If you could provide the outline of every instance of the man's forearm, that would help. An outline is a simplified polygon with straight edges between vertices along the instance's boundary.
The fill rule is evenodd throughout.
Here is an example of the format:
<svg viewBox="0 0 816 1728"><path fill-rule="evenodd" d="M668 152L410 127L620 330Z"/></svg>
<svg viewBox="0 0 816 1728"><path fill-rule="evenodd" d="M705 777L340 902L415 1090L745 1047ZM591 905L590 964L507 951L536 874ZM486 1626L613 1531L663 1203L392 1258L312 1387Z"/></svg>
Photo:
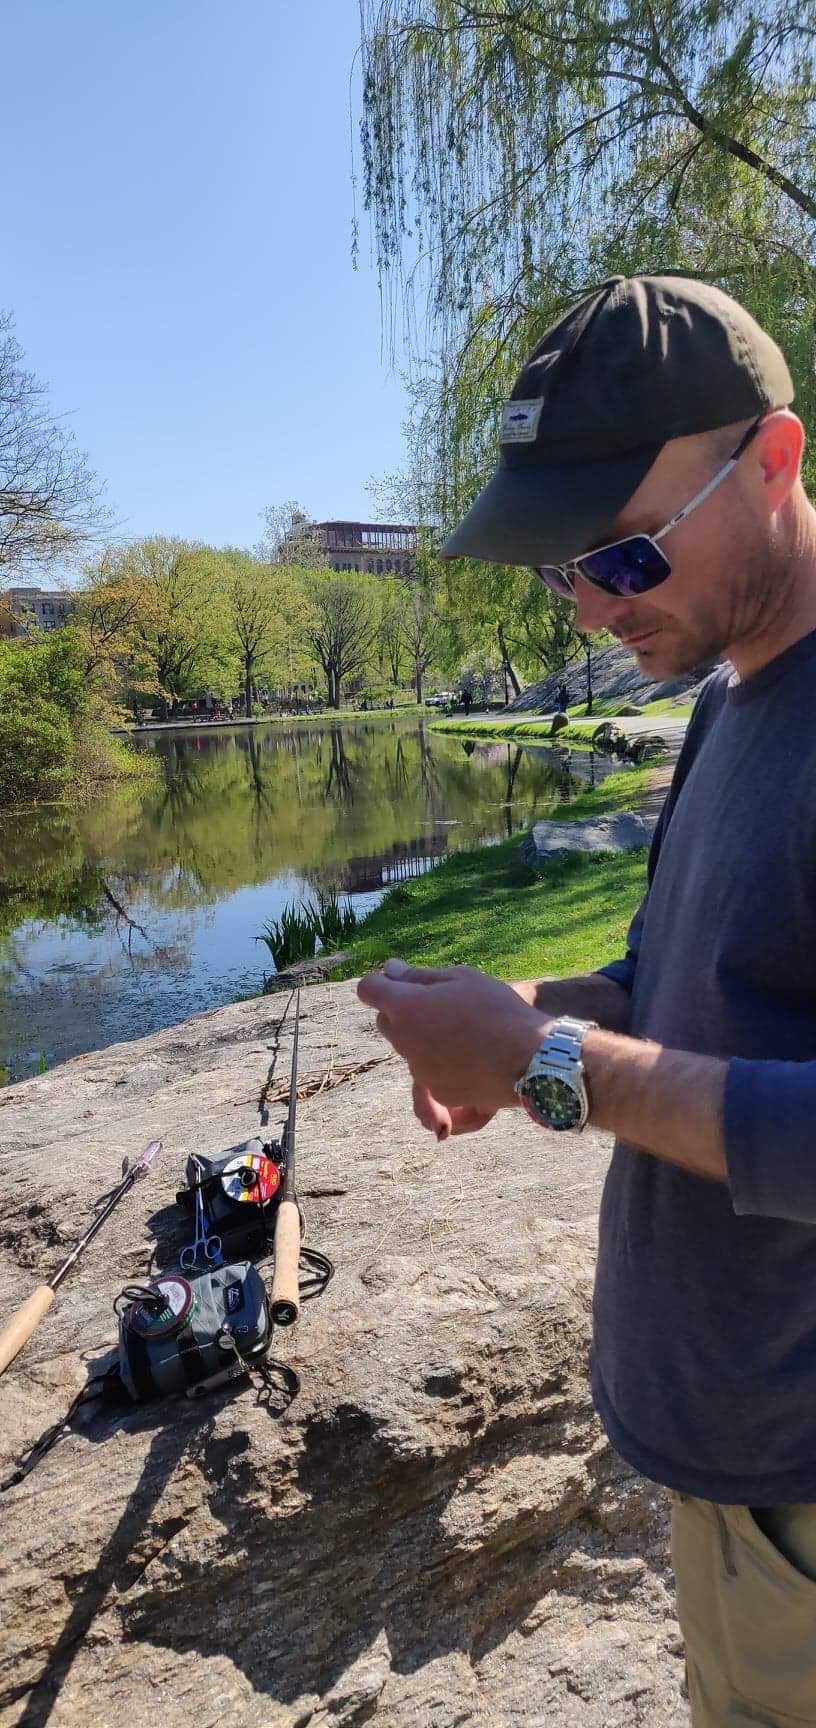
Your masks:
<svg viewBox="0 0 816 1728"><path fill-rule="evenodd" d="M583 1057L590 1100L590 1124L707 1179L726 1181L728 1176L724 1145L724 1093L727 1064L714 1058L666 1049L654 1042L626 1036L629 1016L629 995L608 977L591 974L559 980L530 981L513 985L518 994L544 1016L555 1018L564 1014L598 1022L601 1030L588 1033L584 1042Z"/></svg>
<svg viewBox="0 0 816 1728"><path fill-rule="evenodd" d="M595 973L559 979L530 980L516 983L512 987L525 1001L548 1017L556 1018L565 1015L584 1020L593 1020L606 1030L621 1033L628 1032L630 1017L630 998L628 992L608 977Z"/></svg>
<svg viewBox="0 0 816 1728"><path fill-rule="evenodd" d="M727 1063L716 1058L667 1049L654 1042L611 1035L602 1031L591 1031L585 1038L582 1052L589 1094L591 1124L704 1178L723 1182L729 1179L724 1145L724 1098Z"/></svg>

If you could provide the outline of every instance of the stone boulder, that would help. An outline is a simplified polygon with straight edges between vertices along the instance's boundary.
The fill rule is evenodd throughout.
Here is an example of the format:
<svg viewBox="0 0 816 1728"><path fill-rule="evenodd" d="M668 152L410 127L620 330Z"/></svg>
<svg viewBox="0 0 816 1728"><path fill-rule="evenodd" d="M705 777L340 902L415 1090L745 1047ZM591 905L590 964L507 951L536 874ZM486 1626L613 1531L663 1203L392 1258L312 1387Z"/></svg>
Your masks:
<svg viewBox="0 0 816 1728"><path fill-rule="evenodd" d="M636 763L641 763L663 755L667 748L666 740L662 735L655 733L641 734L630 741L628 749L628 755L630 760Z"/></svg>
<svg viewBox="0 0 816 1728"><path fill-rule="evenodd" d="M565 712L557 712L553 717L550 728L550 736L555 736L569 727L569 719Z"/></svg>
<svg viewBox="0 0 816 1728"><path fill-rule="evenodd" d="M633 812L622 812L570 822L545 820L536 822L519 847L517 854L521 862L532 867L576 853L604 853L628 851L649 846L651 831L643 817Z"/></svg>
<svg viewBox="0 0 816 1728"><path fill-rule="evenodd" d="M593 747L614 754L626 755L628 747L627 733L608 720L603 722L593 731L591 740Z"/></svg>
<svg viewBox="0 0 816 1728"><path fill-rule="evenodd" d="M303 993L297 1183L310 1242L336 1262L336 1276L288 1332L276 1332L274 1354L299 1372L303 1386L292 1404L250 1388L123 1411L83 1412L32 1474L2 1496L0 1719L5 1728L336 1728L546 1728L670 1728L687 1722L668 1561L665 1495L632 1475L611 1452L591 1411L586 1372L596 1208L610 1148L604 1135L545 1137L521 1114L440 1146L413 1121L406 1073L347 984L319 984ZM118 1179L122 1157L160 1135L164 1149L156 1169L127 1197L59 1290L50 1314L2 1379L1 1473L56 1420L92 1370L111 1361L114 1297L124 1283L144 1276L157 1245L165 1262L190 1231L178 1230L174 1194L190 1150L214 1154L257 1131L260 1099L269 1098L269 1133L282 1125L292 1032L280 996L236 1004L133 1043L117 1045L0 1092L0 1316L7 1316L41 1277L51 1275L89 1218L92 1200Z"/></svg>

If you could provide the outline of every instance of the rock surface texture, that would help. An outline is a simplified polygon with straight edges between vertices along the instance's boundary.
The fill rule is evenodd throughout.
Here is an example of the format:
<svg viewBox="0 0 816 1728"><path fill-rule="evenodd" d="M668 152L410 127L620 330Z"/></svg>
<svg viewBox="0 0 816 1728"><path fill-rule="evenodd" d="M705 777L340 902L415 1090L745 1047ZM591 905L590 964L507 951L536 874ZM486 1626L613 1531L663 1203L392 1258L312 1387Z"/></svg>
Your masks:
<svg viewBox="0 0 816 1728"><path fill-rule="evenodd" d="M522 1116L504 1116L477 1135L438 1145L413 1122L405 1070L382 1043L352 984L318 985L303 994L298 1166L308 1241L336 1261L335 1279L274 1347L302 1376L302 1391L285 1412L252 1388L100 1415L87 1409L30 1476L2 1496L0 1722L21 1728L335 1728L536 1728L554 1723L596 1728L680 1728L688 1722L669 1568L665 1495L633 1477L608 1448L591 1411L586 1374L596 1207L610 1148L604 1136L546 1137ZM259 1096L288 1076L292 1029L280 995L227 1007L138 1042L111 1047L0 1093L2 1318L45 1276L52 1274L88 1219L91 1202L118 1179L122 1157L159 1135L165 1145L158 1168L125 1200L62 1287L49 1316L1 1381L3 1477L20 1451L61 1415L88 1373L112 1360L114 1295L176 1241L174 1195L191 1150L215 1154L257 1131ZM268 1128L276 1133L286 1110L271 1102Z"/></svg>
<svg viewBox="0 0 816 1728"><path fill-rule="evenodd" d="M695 697L705 674L703 669L694 674L668 681L654 681L641 673L635 656L617 643L592 654L592 682L595 699L619 698L628 705L642 705L653 700L673 698L684 704ZM569 705L586 701L586 673L584 660L582 656L539 682L528 686L503 710L505 714L550 712L556 707L558 690L563 680L567 685Z"/></svg>

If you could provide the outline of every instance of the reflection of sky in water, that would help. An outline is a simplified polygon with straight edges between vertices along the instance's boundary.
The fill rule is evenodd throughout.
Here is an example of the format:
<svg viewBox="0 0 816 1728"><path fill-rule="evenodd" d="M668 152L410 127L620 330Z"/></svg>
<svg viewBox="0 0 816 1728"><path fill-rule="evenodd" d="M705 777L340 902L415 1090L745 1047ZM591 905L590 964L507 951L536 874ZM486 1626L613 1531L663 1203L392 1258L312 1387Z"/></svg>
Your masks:
<svg viewBox="0 0 816 1728"><path fill-rule="evenodd" d="M91 1049L138 1037L260 989L263 975L274 970L270 954L255 936L290 903L313 897L309 884L295 869L274 874L265 882L202 893L188 880L188 905L169 906L167 890L176 871L156 868L151 881L135 872L131 856L149 857L152 814L135 817L136 852L128 853L132 832L118 845L97 847L91 862L99 867L133 920L143 926L149 940L121 923L117 932L111 907L102 928L77 928L69 918L31 918L17 926L0 950L0 1060L19 1078L34 1070L41 1052L49 1064ZM452 850L475 841L498 840L531 822L541 799L551 808L555 781L553 754L539 747L519 754L511 781L504 747L481 747L464 758L461 741L432 738L433 783L411 781L389 807L380 790L381 812L366 797L365 768L387 747L383 734L347 730L343 735L356 754L357 780L348 799L332 800L339 858L354 861L352 902L360 917L377 903L380 864L391 877L394 851L399 860L416 851L418 870L426 853ZM55 835L41 816L37 843L54 855ZM287 763L277 772L274 748L262 762L274 790ZM313 789L304 811L329 808L322 784ZM173 740L174 759L200 747L196 737ZM381 820L382 847L378 854L370 844L372 814ZM590 764L573 755L570 767L584 779ZM188 812L183 812L177 829L182 852ZM235 823L247 821L245 805L235 802ZM416 745L416 733L405 730L406 749ZM600 778L610 765L595 762L594 772ZM32 881L40 855L31 857ZM370 842L361 848L361 830ZM197 798L196 814L206 814Z"/></svg>
<svg viewBox="0 0 816 1728"><path fill-rule="evenodd" d="M140 896L129 905L130 915L147 929L150 944L134 932L129 954L126 930L89 934L71 929L66 922L24 924L13 936L13 950L18 959L11 977L6 977L0 1008L0 1050L20 1077L35 1066L42 1051L49 1062L148 1033L260 989L263 974L274 970L267 947L254 939L267 923L280 917L285 905L307 896L308 884L300 877L286 877L236 891L220 903L192 911L162 912ZM379 893L353 895L353 903L360 917L379 901Z"/></svg>

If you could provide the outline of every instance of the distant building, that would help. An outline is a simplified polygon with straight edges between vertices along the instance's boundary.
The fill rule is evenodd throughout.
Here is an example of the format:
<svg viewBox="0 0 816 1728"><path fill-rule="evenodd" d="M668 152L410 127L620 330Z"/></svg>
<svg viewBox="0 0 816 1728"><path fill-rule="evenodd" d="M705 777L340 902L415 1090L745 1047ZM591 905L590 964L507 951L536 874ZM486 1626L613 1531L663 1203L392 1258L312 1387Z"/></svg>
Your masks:
<svg viewBox="0 0 816 1728"><path fill-rule="evenodd" d="M297 511L284 541L284 556L292 561L318 562L338 571L355 571L381 575L391 574L410 579L414 575L418 533L416 526L336 521L316 523Z"/></svg>
<svg viewBox="0 0 816 1728"><path fill-rule="evenodd" d="M30 628L37 627L45 631L59 629L67 623L75 605L72 597L64 592L43 590L35 586L16 586L3 590L0 596L9 607L12 624L12 635L17 636L25 635Z"/></svg>

